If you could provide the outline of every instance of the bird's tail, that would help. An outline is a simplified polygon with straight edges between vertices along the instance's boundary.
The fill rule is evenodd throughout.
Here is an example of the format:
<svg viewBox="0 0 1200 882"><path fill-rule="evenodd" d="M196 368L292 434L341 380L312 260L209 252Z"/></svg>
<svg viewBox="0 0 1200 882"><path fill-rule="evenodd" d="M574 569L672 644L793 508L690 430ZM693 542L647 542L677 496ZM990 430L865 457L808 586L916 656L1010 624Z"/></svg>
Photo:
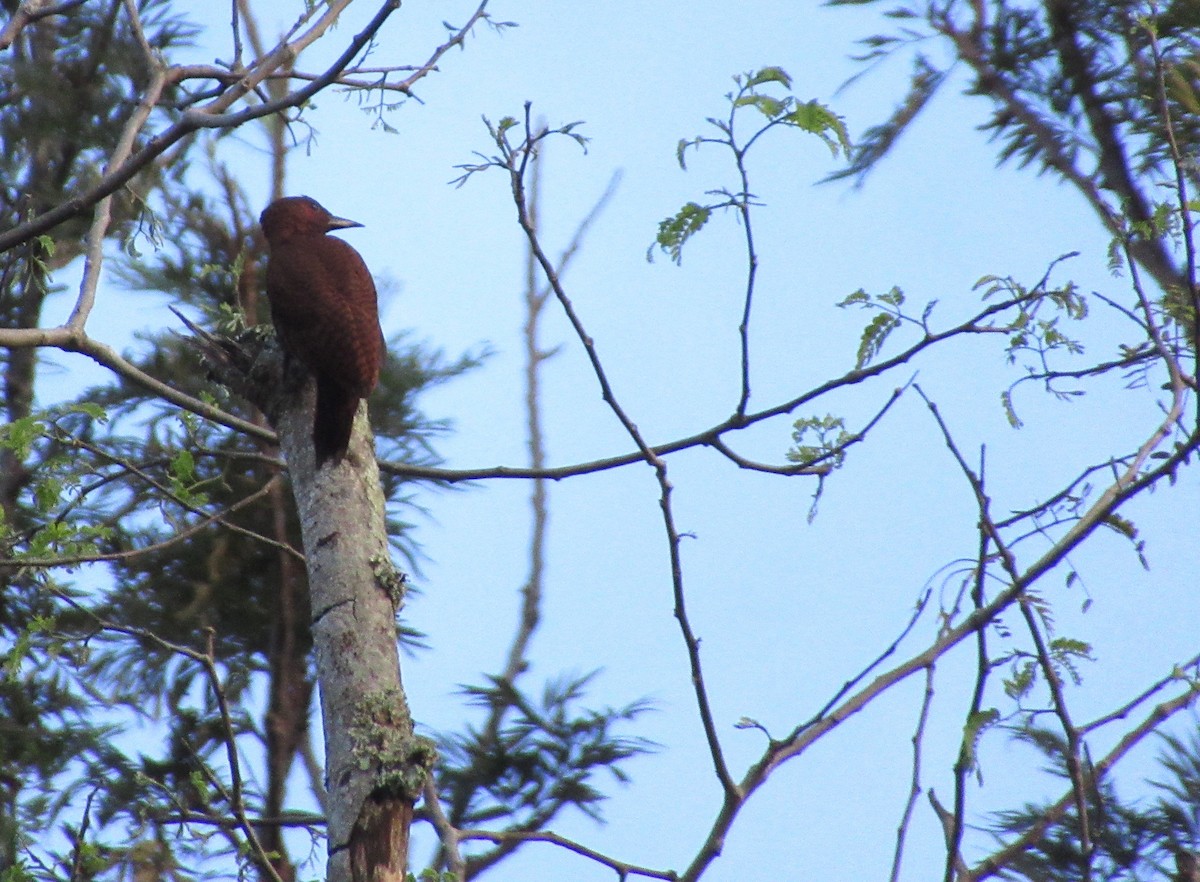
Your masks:
<svg viewBox="0 0 1200 882"><path fill-rule="evenodd" d="M313 428L313 438L317 469L330 459L339 460L345 453L349 443L354 419L358 408L359 397L335 382L318 377L316 404Z"/></svg>

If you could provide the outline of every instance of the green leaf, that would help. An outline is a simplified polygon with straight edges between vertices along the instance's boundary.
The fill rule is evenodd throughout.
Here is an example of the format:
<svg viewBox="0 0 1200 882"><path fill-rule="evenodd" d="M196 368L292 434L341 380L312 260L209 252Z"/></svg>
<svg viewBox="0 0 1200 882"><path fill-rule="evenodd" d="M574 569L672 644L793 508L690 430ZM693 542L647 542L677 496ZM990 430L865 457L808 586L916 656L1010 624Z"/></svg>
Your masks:
<svg viewBox="0 0 1200 882"><path fill-rule="evenodd" d="M1028 694L1035 682L1037 668L1034 660L1027 660L1022 664L1015 667L1012 675L1004 681L1004 689L1007 695L1014 699L1019 699Z"/></svg>
<svg viewBox="0 0 1200 882"><path fill-rule="evenodd" d="M843 308L855 305L869 305L871 302L871 296L862 288L859 289L836 304L836 306Z"/></svg>
<svg viewBox="0 0 1200 882"><path fill-rule="evenodd" d="M773 120L780 117L787 111L788 103L770 96L754 93L743 96L734 101L734 107L747 106L752 106L756 108L766 117Z"/></svg>
<svg viewBox="0 0 1200 882"><path fill-rule="evenodd" d="M785 117L785 122L803 130L818 135L830 148L835 157L840 154L848 157L852 149L848 133L843 119L821 103L813 100L806 103L800 104Z"/></svg>
<svg viewBox="0 0 1200 882"><path fill-rule="evenodd" d="M873 318L864 329L856 358L856 368L860 369L866 366L879 352L890 333L900 324L900 320L896 316L886 313L880 313Z"/></svg>
<svg viewBox="0 0 1200 882"><path fill-rule="evenodd" d="M95 421L103 423L107 422L108 416L107 411L100 405L93 402L86 402L80 401L72 403L68 409L67 407L68 412L77 412L85 414Z"/></svg>
<svg viewBox="0 0 1200 882"><path fill-rule="evenodd" d="M783 68L776 66L769 66L761 69L749 77L745 84L748 89L766 83L777 82L790 89L793 81L790 76Z"/></svg>
<svg viewBox="0 0 1200 882"><path fill-rule="evenodd" d="M27 457L34 441L43 435L46 427L42 421L33 416L26 416L5 425L0 425L0 448L5 448L11 450L17 459L23 459Z"/></svg>
<svg viewBox="0 0 1200 882"><path fill-rule="evenodd" d="M1001 395L1002 405L1007 419L1012 428L1019 429L1023 427L1023 422L1018 416L1013 405L1011 390L1005 390Z"/></svg>
<svg viewBox="0 0 1200 882"><path fill-rule="evenodd" d="M33 882L37 878L28 868L24 862L19 861L0 872L0 882Z"/></svg>
<svg viewBox="0 0 1200 882"><path fill-rule="evenodd" d="M34 485L34 494L38 509L46 512L58 502L62 494L62 482L57 476L45 476Z"/></svg>
<svg viewBox="0 0 1200 882"><path fill-rule="evenodd" d="M1063 637L1057 637L1051 640L1049 647L1051 656L1057 669L1066 671L1076 686L1081 685L1082 679L1075 664L1079 660L1093 660L1092 647L1088 643L1075 639Z"/></svg>
<svg viewBox="0 0 1200 882"><path fill-rule="evenodd" d="M681 139L678 143L676 153L677 161L682 170L686 170L685 153L688 147L697 148L704 140L698 136L692 139Z"/></svg>
<svg viewBox="0 0 1200 882"><path fill-rule="evenodd" d="M823 460L831 460L835 468L841 465L845 457L844 447L852 440L853 436L845 430L845 419L828 415L821 417L808 417L797 420L793 425L793 441L795 446L786 453L788 461L802 465L808 465ZM815 436L815 444L810 439L810 434Z"/></svg>
<svg viewBox="0 0 1200 882"><path fill-rule="evenodd" d="M961 758L964 768L968 771L974 770L978 767L977 752L979 740L986 731L997 723L1000 717L999 711L995 707L972 712L966 721L961 749Z"/></svg>
<svg viewBox="0 0 1200 882"><path fill-rule="evenodd" d="M1136 538L1138 534L1138 530L1133 522L1114 513L1105 517L1103 521L1104 524L1117 532L1132 540Z"/></svg>
<svg viewBox="0 0 1200 882"><path fill-rule="evenodd" d="M195 476L195 459L189 450L181 449L172 460L170 466L171 475L177 481L185 485L191 482Z"/></svg>
<svg viewBox="0 0 1200 882"><path fill-rule="evenodd" d="M660 222L655 244L663 251L668 254L676 265L681 264L683 246L689 238L702 229L711 216L712 209L689 201L677 214ZM653 245L647 254L648 260L652 260Z"/></svg>

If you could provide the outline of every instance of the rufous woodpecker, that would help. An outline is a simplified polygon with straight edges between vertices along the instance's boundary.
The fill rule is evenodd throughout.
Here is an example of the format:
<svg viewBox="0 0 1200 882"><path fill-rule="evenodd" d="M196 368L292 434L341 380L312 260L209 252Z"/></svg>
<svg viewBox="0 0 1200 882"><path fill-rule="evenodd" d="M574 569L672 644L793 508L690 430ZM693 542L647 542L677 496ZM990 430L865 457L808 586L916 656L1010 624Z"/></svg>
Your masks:
<svg viewBox="0 0 1200 882"><path fill-rule="evenodd" d="M315 378L317 394L312 437L318 469L327 461L341 459L347 448L359 400L367 397L377 384L384 356L384 343L379 321L376 289L370 273L359 253L347 243L327 234L334 230L363 226L356 222L335 216L310 197L302 196L277 199L264 210L259 220L270 251L266 272L266 291L277 336L285 355L301 362Z"/></svg>

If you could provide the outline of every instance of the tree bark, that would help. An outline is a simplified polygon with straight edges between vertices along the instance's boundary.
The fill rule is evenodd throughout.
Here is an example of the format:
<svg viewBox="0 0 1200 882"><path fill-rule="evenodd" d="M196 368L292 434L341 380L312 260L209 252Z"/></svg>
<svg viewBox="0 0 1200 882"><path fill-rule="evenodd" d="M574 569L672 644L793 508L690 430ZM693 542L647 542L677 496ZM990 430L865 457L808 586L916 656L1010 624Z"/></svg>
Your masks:
<svg viewBox="0 0 1200 882"><path fill-rule="evenodd" d="M312 437L314 389L310 379L295 394L285 393L276 400L273 417L289 470L301 526L311 597L311 618L325 739L325 776L329 795L327 825L330 882L404 882L409 828L415 800L435 757L431 742L415 736L402 684L397 644L396 615L403 601L404 578L391 563L385 525L385 505L364 405L360 406L348 452L342 460L316 470Z"/></svg>

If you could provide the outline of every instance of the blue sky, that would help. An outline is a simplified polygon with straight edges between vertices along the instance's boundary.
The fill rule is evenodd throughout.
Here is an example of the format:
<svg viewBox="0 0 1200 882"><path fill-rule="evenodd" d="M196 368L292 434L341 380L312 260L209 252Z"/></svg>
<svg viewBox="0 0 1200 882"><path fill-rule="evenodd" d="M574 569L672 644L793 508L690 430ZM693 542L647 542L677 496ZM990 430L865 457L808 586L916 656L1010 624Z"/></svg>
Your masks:
<svg viewBox="0 0 1200 882"><path fill-rule="evenodd" d="M441 448L452 468L525 463L519 334L524 253L505 177L493 170L453 189L454 166L490 149L480 116L518 115L525 100L552 125L583 119L587 154L563 138L547 152L543 230L550 252L557 252L617 169L624 178L565 281L623 404L650 441L666 441L722 421L735 406L744 249L733 215L716 218L688 247L681 267L643 257L660 220L707 190L735 182L729 158L714 148L693 155L686 173L674 161L677 140L706 132L705 117L724 115L732 75L773 64L790 71L798 97L830 103L856 135L886 114L905 86L906 63L886 65L841 95L855 41L884 27L874 9L828 10L813 2L614 2L602 4L496 2L492 16L521 25L498 34L482 29L386 121L399 133L383 132L352 101L327 92L310 114L319 137L289 165L289 187L366 226L345 234L381 281L384 331L409 330L452 354L490 344L497 352L484 368L429 395L423 407L457 426ZM691 451L669 459L679 527L696 535L684 543L685 578L719 726L736 778L762 749L762 733L733 729L747 715L779 735L805 719L898 633L924 586L943 587L946 565L975 551L973 500L919 398L909 393L827 487L815 522L807 523L813 481L740 472L713 452ZM987 107L948 88L862 189L814 183L836 168L822 142L780 131L750 160L761 271L752 328L754 410L791 397L850 368L866 314L833 306L859 287L878 294L898 284L916 304L938 299L934 323L953 324L978 305L972 286L984 274L1012 275L1032 286L1061 253L1082 252L1055 275L1119 297L1127 284L1105 271L1106 238L1076 194L1028 171L994 167L994 150L975 129ZM603 669L592 701L616 705L649 695L659 707L637 732L662 743L663 751L633 764L634 785L614 790L604 827L569 817L554 829L631 863L683 869L720 805L690 690L684 648L674 618L656 487L649 469L637 466L552 485L547 600L527 686L563 671ZM747 808L706 879L885 879L908 781L910 741L921 684L914 679L774 776ZM525 575L529 487L496 480L465 492L421 494L430 514L416 535L430 558L407 614L436 649L405 662L405 683L418 722L453 729L464 717L455 689L502 665ZM1153 422L1153 397L1143 389L1050 404L1030 385L1018 393L1026 428L1008 428L998 395L1021 371L1005 365L1000 341L974 339L923 359L901 376L856 388L797 416L837 412L859 425L914 371L972 457L986 440L997 511L1024 508L1053 491L1082 464L1122 450ZM1137 505L1154 569L1145 574L1120 538L1101 538L1075 557L1084 586L1050 577L1061 632L1094 642L1098 660L1071 698L1087 720L1194 653L1196 545L1170 526L1200 510L1196 480L1190 475ZM552 464L574 463L630 449L563 318L551 307L542 340L565 348L544 370L547 443ZM949 774L974 660L963 650L941 665L924 785L950 800ZM373 64L416 64L472 4L407 2L383 30ZM984 787L973 806L998 808L1037 795L1037 761L996 734L983 745ZM487 878L611 879L610 871L549 846L531 845ZM941 858L940 835L924 798L917 807L905 878L928 879ZM779 463L791 440L787 418L733 440L739 452ZM229 153L249 191L267 199L265 159L250 132ZM311 70L375 10L369 2L300 64ZM1101 315L1086 333L1095 353L1111 351L1123 330ZM127 331L116 285L104 291L93 333L120 310L112 335ZM176 326L164 303L137 312L141 328ZM937 626L928 615L907 647L915 649ZM281 25L300 4L276 3ZM216 41L197 55L229 54ZM417 832L417 862L431 840Z"/></svg>

